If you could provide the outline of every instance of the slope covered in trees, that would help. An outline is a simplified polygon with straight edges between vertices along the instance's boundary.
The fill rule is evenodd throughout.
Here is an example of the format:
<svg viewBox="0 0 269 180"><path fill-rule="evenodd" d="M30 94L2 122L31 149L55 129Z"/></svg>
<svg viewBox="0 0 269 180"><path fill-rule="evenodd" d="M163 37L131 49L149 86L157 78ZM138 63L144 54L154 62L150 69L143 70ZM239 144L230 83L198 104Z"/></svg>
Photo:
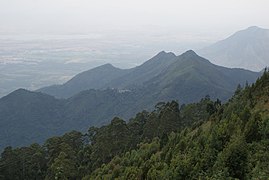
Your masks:
<svg viewBox="0 0 269 180"><path fill-rule="evenodd" d="M127 123L119 118L114 118L109 125L98 128L92 126L85 135L75 131L68 133L61 137L55 137L48 139L44 145L34 144L28 147L16 148L7 147L1 155L0 166L0 178L5 179L119 179L240 179L267 179L269 172L269 100L269 73L265 72L262 77L258 79L256 83L243 89L239 86L234 95L228 102L222 105L219 100L213 102L207 97L195 104L184 105L179 108L178 103L174 101L167 103L159 103L155 106L155 110L151 112L142 111Z"/></svg>
<svg viewBox="0 0 269 180"><path fill-rule="evenodd" d="M92 173L83 179L117 178L128 179L200 179L267 179L269 174L269 145L269 74L267 71L252 87L247 86L244 91L239 87L230 101L222 106L215 104L216 106L209 105L208 109L211 114L210 118L199 126L185 129L179 133L172 132L168 137L164 143L162 139L156 138L149 142L139 144L138 149L127 152L125 154L114 157L110 163L103 165Z"/></svg>
<svg viewBox="0 0 269 180"><path fill-rule="evenodd" d="M123 120L117 117L113 119L109 125L99 127L91 127L86 134L75 131L68 133L61 137L53 137L47 140L43 145L33 144L29 147L15 148L7 147L2 154L0 162L0 174L3 174L4 179L33 179L37 178L41 179L45 178L52 179L58 176L72 178L82 178L103 164L108 162L115 156L133 149L137 149L137 144L144 141L150 141L155 137L166 139L168 134L173 131L176 132L193 123L203 121L209 117L207 110L208 105L213 103L207 96L198 103L186 105L179 108L178 102L174 101L167 103L161 102L156 105L155 110L151 112L143 111L139 113L127 123Z"/></svg>
<svg viewBox="0 0 269 180"><path fill-rule="evenodd" d="M59 135L72 130L83 131L85 132L89 126L98 126L108 124L113 117L117 116L127 120L135 115L136 113L144 110L151 111L156 103L176 100L183 104L197 102L208 94L214 100L218 99L225 101L230 97L238 84L243 84L247 81L251 83L261 74L241 69L231 69L218 66L212 64L207 60L199 56L194 52L190 50L179 56L169 53L162 52L140 66L127 73L110 65L105 65L87 72L81 74L71 80L61 88L60 94L64 95L66 89L66 93L74 93L73 88L78 91L89 86L98 88L109 82L115 85L116 89L104 89L100 90L92 89L83 91L67 99L58 99L40 92L32 92L20 89L0 99L0 150L4 147L9 145L16 146L23 146L28 145L34 142L43 143L48 137Z"/></svg>

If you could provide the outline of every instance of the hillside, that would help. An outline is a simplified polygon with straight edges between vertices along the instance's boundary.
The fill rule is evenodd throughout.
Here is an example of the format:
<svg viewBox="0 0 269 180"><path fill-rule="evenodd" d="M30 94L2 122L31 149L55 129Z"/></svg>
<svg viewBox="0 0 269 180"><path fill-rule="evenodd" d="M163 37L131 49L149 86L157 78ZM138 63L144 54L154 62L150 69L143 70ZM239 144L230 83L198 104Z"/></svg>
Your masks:
<svg viewBox="0 0 269 180"><path fill-rule="evenodd" d="M102 91L98 90L91 90L83 92L69 99L57 99L51 96L41 93L33 92L21 89L20 89L0 99L0 135L1 139L0 149L7 145L18 146L27 145L34 142L41 143L43 142L49 137L62 134L65 132L72 130L86 131L88 126L94 125L99 126L108 122L112 117L117 116L130 117L134 114L135 108L130 112L131 102L135 101L132 95L129 96L129 92L121 93L115 90L106 90Z"/></svg>
<svg viewBox="0 0 269 180"><path fill-rule="evenodd" d="M256 81L258 73L236 68L227 68L215 65L211 63L206 59L198 55L194 51L190 50L177 57L176 61L170 65L167 69L162 72L157 76L144 84L149 87L150 91L154 91L158 93L159 100L165 99L166 101L168 96L172 98L169 100L175 99L179 99L180 102L188 103L192 102L196 102L207 94L214 99L218 98L224 101L230 98L236 88L238 84L244 85L247 80L250 84Z"/></svg>
<svg viewBox="0 0 269 180"><path fill-rule="evenodd" d="M131 88L143 85L145 82L149 81L153 78L155 77L163 71L169 66L176 61L176 57L177 57L174 53L170 52L168 53L164 51L162 51L152 58L141 65L134 68L131 72L127 74L123 77L121 77L115 80L110 83L111 87L118 88Z"/></svg>
<svg viewBox="0 0 269 180"><path fill-rule="evenodd" d="M120 69L115 67L110 64L107 64L100 66L87 71L85 71L77 75L62 85L55 85L47 87L42 88L38 90L37 91L52 95L53 96L60 98L67 98L72 96L84 90L93 89L105 89L109 87L108 84L113 80L126 74L131 71L133 70L131 69L126 70Z"/></svg>
<svg viewBox="0 0 269 180"><path fill-rule="evenodd" d="M269 155L268 151L269 139L269 72L266 71L252 86L247 85L244 89L238 87L234 95L227 103L223 104L218 100L214 102L207 97L197 103L179 107L177 102L173 101L168 103L158 103L152 112L143 111L139 113L127 123L119 118L114 118L109 125L99 127L90 127L86 134L73 131L60 137L53 137L47 140L43 146L34 143L30 147L16 148L7 147L1 155L0 164L0 170L1 178L6 179L103 179L267 179L269 171Z"/></svg>
<svg viewBox="0 0 269 180"><path fill-rule="evenodd" d="M198 51L202 56L208 59L213 63L219 65L227 67L238 68L243 68L255 71L260 71L269 65L269 30L260 28L255 26L253 26L243 30L239 31L227 38L218 42L217 42L210 46L205 48Z"/></svg>
<svg viewBox="0 0 269 180"><path fill-rule="evenodd" d="M211 63L207 60L197 55L194 51L190 50L178 56L172 53L167 53L163 51L141 65L131 69L121 70L116 68L111 65L104 65L79 74L63 85L56 86L40 89L39 91L61 98L66 98L85 90L92 89L99 90L103 90L107 88L117 89L125 91L130 91L143 98L142 101L136 103L139 106L143 105L143 108L152 107L156 102L177 99L183 103L195 102L208 94L214 99L218 98L222 100L227 100L233 93L238 84L244 85L246 82L253 83L260 74L260 73L253 72L237 68L227 68L218 66ZM117 77L110 73L116 71ZM102 70L107 71L107 72L100 71ZM138 102L140 100L136 98Z"/></svg>
<svg viewBox="0 0 269 180"><path fill-rule="evenodd" d="M252 86L248 86L243 90L239 88L229 102L223 105L217 104L206 106L211 115L209 119L198 125L185 129L179 133L175 132L170 133L167 138L156 138L149 142L144 142L139 144L137 149L115 156L110 162L93 171L89 171L89 175L83 179L115 178L132 179L235 179L267 179L269 172L269 155L268 151L269 139L268 141L269 133L269 72L265 72L261 78Z"/></svg>
<svg viewBox="0 0 269 180"><path fill-rule="evenodd" d="M115 88L119 89L123 89L132 87L143 84L143 82L149 80L155 76L173 62L176 56L172 53L167 53L163 51L141 65L134 68L128 69L120 69L115 67L110 64L106 64L90 70L81 73L77 75L67 82L62 85L54 85L49 87L45 87L38 90L36 90L44 93L49 94L58 98L67 98L72 96L84 90L94 89L98 90L99 89Z"/></svg>
<svg viewBox="0 0 269 180"><path fill-rule="evenodd" d="M62 134L66 130L64 126L65 124L63 116L63 106L64 102L56 99L54 97L44 94L32 92L23 89L19 89L4 97L0 99L0 142L1 140L0 149L1 149L5 146L11 145L16 146L21 145L25 145L29 144L33 142L43 142L45 139L53 134L58 135Z"/></svg>
<svg viewBox="0 0 269 180"><path fill-rule="evenodd" d="M177 100L181 105L196 102L208 95L214 100L218 98L223 101L227 100L233 93L239 83L245 84L246 80L251 84L261 74L239 69L232 69L219 67L212 64L207 60L197 55L192 51L187 52L174 58L172 63L164 68L164 64L150 71L150 66L163 60L166 65L166 59L158 58L154 58L141 67L147 67L145 71L143 85L138 85L138 83L134 83L132 88L126 89L85 90L67 99L57 99L49 95L37 92L32 92L24 90L18 90L1 99L0 100L0 130L1 144L0 149L7 145L18 146L26 145L34 142L41 143L50 136L59 135L71 130L86 131L87 127L92 126L98 126L106 124L115 116L121 117L127 121L137 113L143 110L152 110L157 102L165 102L173 100ZM164 56L175 56L172 54L161 52L157 57ZM137 69L135 69L138 79L142 77ZM147 76L152 78L148 81ZM163 71L156 71L161 68ZM112 67L108 65L109 70ZM154 73L159 72L159 74Z"/></svg>

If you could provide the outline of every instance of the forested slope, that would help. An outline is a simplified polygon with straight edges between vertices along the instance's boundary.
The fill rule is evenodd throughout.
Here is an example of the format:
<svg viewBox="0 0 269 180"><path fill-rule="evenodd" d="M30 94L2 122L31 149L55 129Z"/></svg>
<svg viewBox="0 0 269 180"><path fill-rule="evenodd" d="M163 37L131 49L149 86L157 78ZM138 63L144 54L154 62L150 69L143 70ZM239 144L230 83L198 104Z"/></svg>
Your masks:
<svg viewBox="0 0 269 180"><path fill-rule="evenodd" d="M235 179L268 179L269 170L269 73L265 72L254 85L246 85L245 89L238 87L233 97L226 103L222 105L219 100L213 102L207 97L196 103L179 107L178 103L174 101L167 103L158 103L153 112L142 111L127 123L119 118L114 118L109 125L98 128L90 127L88 133L84 134L75 131L68 133L61 137L55 137L48 139L44 145L34 144L28 147L14 149L7 147L1 155L0 166L1 179L118 179Z"/></svg>
<svg viewBox="0 0 269 180"><path fill-rule="evenodd" d="M208 109L211 114L209 120L196 127L185 129L179 133L172 132L167 139L154 138L152 141L139 144L138 149L130 151L122 155L114 157L111 162L99 168L83 179L99 179L106 178L111 179L115 178L124 179L217 179L267 179L269 175L269 83L269 74L267 71L253 86L247 86L245 90L238 88L235 94L229 102L221 106L213 106L209 105Z"/></svg>

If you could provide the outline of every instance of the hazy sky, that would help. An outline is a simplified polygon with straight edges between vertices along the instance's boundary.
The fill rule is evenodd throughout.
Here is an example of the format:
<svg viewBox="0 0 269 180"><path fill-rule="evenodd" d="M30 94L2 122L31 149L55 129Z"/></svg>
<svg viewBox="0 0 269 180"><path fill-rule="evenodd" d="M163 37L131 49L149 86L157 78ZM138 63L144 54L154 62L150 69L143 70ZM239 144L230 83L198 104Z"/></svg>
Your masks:
<svg viewBox="0 0 269 180"><path fill-rule="evenodd" d="M266 28L269 28L269 0L0 0L0 34L22 34L26 33L43 34L68 34L73 33L82 34L94 34L99 35L103 33L118 33L118 32L134 34L146 34L163 35L167 34L173 36L184 35L185 38L196 36L212 38L218 38L226 36L238 30L243 29L254 25Z"/></svg>

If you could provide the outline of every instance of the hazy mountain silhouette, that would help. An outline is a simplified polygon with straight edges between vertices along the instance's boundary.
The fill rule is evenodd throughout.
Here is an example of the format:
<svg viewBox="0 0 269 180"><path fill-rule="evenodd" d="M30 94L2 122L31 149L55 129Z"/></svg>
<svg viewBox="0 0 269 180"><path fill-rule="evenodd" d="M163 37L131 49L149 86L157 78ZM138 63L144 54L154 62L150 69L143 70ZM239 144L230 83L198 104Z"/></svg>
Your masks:
<svg viewBox="0 0 269 180"><path fill-rule="evenodd" d="M253 26L243 30L239 31L229 37L210 46L198 51L200 55L210 60L213 64L221 65L227 67L232 67L243 68L255 71L260 71L269 65L269 30L260 28L255 26Z"/></svg>

